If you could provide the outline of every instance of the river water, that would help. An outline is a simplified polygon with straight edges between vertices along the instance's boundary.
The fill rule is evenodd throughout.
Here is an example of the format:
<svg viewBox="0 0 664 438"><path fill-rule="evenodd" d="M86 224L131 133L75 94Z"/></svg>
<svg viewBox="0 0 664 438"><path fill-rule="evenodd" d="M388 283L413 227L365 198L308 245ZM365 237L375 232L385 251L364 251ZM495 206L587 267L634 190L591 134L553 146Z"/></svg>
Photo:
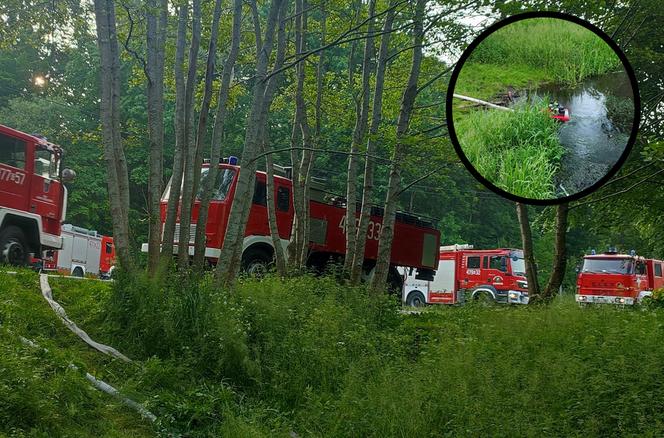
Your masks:
<svg viewBox="0 0 664 438"><path fill-rule="evenodd" d="M574 87L562 87L558 85L548 84L526 94L531 98L543 98L557 101L562 105L569 108L571 120L561 126L559 133L560 141L566 151L562 159L559 172L556 176L557 197L565 196L574 194L589 187L606 175L622 154L627 144L634 118L633 92L629 79L624 72L607 74L586 79Z"/></svg>

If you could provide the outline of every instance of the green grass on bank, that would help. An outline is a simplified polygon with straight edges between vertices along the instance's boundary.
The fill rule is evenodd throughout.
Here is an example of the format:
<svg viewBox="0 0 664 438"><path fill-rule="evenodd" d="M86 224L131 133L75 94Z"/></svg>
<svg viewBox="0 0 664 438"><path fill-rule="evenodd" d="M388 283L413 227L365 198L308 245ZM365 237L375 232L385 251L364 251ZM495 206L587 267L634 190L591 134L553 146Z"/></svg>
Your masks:
<svg viewBox="0 0 664 438"><path fill-rule="evenodd" d="M558 139L559 124L548 115L542 107L521 105L513 112L509 112L491 109L475 111L458 117L454 126L460 144L466 156L480 174L495 185L510 193L530 199L549 199L555 196L554 177L564 150Z"/></svg>
<svg viewBox="0 0 664 438"><path fill-rule="evenodd" d="M300 436L658 436L664 425L664 384L660 377L664 354L664 314L661 310L641 311L609 307L580 309L570 299L561 299L547 307L434 307L419 315L401 315L395 299L368 296L360 289L343 288L330 278L269 279L243 282L234 296L215 289L207 279L193 282L173 277L161 288L140 280L121 279L113 285L61 280L52 282L55 298L64 304L70 316L90 332L134 358L138 363L120 368L77 350L78 340L60 328L36 290L36 276L26 273L5 288L6 276L0 273L0 311L2 326L0 368L11 371L0 373L0 434L70 436L121 436L122 426L128 435L145 435L144 422L129 412L108 407L113 402L78 385L78 377L57 366L50 370L42 360L22 359L31 353L13 339L6 331L27 333L52 348L61 347L60 365L80 354L80 366L105 368L108 379L126 391L134 391L161 420L152 433L183 433L189 436L289 436L292 430ZM21 408L39 403L59 414L57 425L44 416L23 417ZM104 429L94 429L93 419L104 424ZM28 380L30 392L20 390Z"/></svg>
<svg viewBox="0 0 664 438"><path fill-rule="evenodd" d="M555 18L532 18L512 23L503 27L490 35L479 44L466 63L502 66L505 76L515 65L537 70L550 81L563 84L574 84L587 77L608 72L617 68L621 62L611 47L593 32L575 23Z"/></svg>

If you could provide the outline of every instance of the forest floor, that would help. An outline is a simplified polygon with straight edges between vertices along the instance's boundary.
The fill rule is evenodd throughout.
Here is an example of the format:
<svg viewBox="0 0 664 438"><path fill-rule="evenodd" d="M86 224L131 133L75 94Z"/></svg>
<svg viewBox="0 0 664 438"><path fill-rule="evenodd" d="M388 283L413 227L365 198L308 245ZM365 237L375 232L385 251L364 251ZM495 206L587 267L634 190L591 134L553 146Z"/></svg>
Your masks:
<svg viewBox="0 0 664 438"><path fill-rule="evenodd" d="M0 435L21 436L362 436L567 436L658 435L664 426L664 386L662 380L664 312L608 307L581 309L567 296L543 307L429 307L420 313L402 314L400 304L388 297L369 297L359 289L340 286L332 279L304 277L242 282L233 296L215 291L205 279L196 284L172 280L153 290L137 280L120 279L114 283L50 279L54 295L74 321L96 340L113 346L135 360L128 364L111 359L86 346L59 321L40 294L37 274L22 270L15 277L0 272ZM101 378L153 412L159 418L154 425L111 397L92 389L82 375L83 370ZM19 342L21 335L48 349L47 353ZM73 362L81 371L67 368Z"/></svg>
<svg viewBox="0 0 664 438"><path fill-rule="evenodd" d="M559 141L550 139L561 126L547 116L548 97L534 103L525 98L528 93L546 84L554 84L563 87L575 85L586 78L615 70L619 64L618 57L608 45L592 32L574 23L556 19L537 18L520 21L502 28L490 35L478 45L462 67L455 85L454 93L490 101L504 105L512 105L514 99L522 99L512 113L503 113L494 109L485 109L458 99L453 102L454 129L465 155L483 177L501 189L518 196L534 199L549 199L560 195L555 179L564 150ZM508 91L513 94L514 98L506 99ZM520 125L516 131L513 125Z"/></svg>

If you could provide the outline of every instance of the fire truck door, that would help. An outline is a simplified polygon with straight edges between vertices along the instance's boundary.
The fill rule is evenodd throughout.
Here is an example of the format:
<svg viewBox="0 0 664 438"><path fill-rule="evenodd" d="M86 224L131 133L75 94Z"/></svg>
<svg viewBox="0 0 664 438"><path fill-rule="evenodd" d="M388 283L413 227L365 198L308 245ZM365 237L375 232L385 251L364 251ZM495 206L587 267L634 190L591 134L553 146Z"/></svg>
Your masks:
<svg viewBox="0 0 664 438"><path fill-rule="evenodd" d="M26 143L22 141L0 133L0 201L3 206L20 210L27 210L28 206L29 187L30 181L27 177L26 160Z"/></svg>
<svg viewBox="0 0 664 438"><path fill-rule="evenodd" d="M30 192L30 211L43 217L43 224L46 232L55 233L60 219L60 213L61 186L55 183L58 177L57 162L52 153L46 150L36 150L34 160L34 172L31 177Z"/></svg>
<svg viewBox="0 0 664 438"><path fill-rule="evenodd" d="M429 297L428 302L433 303L453 304L457 301L455 291L455 266L456 264L454 260L440 260L435 276L433 281L429 283Z"/></svg>

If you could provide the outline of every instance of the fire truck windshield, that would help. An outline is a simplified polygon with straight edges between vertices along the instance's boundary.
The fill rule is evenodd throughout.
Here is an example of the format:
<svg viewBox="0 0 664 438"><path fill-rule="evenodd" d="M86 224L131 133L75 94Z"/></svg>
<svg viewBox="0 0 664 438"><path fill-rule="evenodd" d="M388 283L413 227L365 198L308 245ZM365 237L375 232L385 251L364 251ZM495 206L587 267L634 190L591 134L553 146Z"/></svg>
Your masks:
<svg viewBox="0 0 664 438"><path fill-rule="evenodd" d="M212 200L222 201L226 199L234 178L236 171L232 169L224 168L218 170L216 178L216 185L215 183L216 190L212 198ZM209 168L205 168L201 169L201 177L199 183L197 195L197 200L201 199L204 188L204 185L209 172ZM172 181L172 176L166 187L162 196L162 201L167 201L170 196Z"/></svg>
<svg viewBox="0 0 664 438"><path fill-rule="evenodd" d="M222 168L217 172L216 181L213 185L216 189L216 190L211 200L221 201L226 199L235 175L235 170L226 168ZM197 199L201 199L206 181L209 173L209 168L206 167L201 170L201 176L198 188Z"/></svg>
<svg viewBox="0 0 664 438"><path fill-rule="evenodd" d="M511 269L513 275L518 275L525 276L526 274L525 263L522 252L513 252L510 257L511 261Z"/></svg>
<svg viewBox="0 0 664 438"><path fill-rule="evenodd" d="M626 274L633 274L633 260L630 258L586 258L583 265L582 272L593 273L603 273Z"/></svg>

